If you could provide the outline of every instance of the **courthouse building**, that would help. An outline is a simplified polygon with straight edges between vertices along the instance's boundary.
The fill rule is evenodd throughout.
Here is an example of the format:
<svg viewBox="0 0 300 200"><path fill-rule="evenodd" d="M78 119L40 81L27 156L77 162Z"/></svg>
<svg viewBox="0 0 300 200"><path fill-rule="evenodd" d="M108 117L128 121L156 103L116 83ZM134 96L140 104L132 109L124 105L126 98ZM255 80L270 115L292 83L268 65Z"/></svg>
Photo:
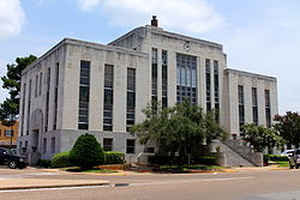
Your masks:
<svg viewBox="0 0 300 200"><path fill-rule="evenodd" d="M160 101L163 107L172 106L184 99L188 99L192 103L201 106L205 111L216 110L216 119L225 130L232 134L239 136L241 125L248 123L254 123L268 127L272 124L274 115L278 113L277 90L277 80L273 77L255 74L228 68L222 45L216 43L166 31L158 26L158 22L154 16L150 25L136 28L106 45L73 39L65 38L24 70L22 75L21 92L19 138L18 143L19 147L26 148L28 152L39 152L44 159L49 159L56 153L70 150L78 137L82 134L87 133L94 134L105 150L109 150L125 152L128 160L134 161L138 155L145 151L153 151L152 146L146 148L138 143L136 136L127 132L133 124L142 122L145 118L142 111L152 100Z"/></svg>

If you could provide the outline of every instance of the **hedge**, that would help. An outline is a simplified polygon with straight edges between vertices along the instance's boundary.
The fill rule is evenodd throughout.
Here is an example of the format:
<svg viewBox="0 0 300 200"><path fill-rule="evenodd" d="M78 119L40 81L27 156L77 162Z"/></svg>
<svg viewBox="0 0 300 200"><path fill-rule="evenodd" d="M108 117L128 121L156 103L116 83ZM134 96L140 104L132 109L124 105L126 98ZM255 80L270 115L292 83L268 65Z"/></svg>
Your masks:
<svg viewBox="0 0 300 200"><path fill-rule="evenodd" d="M264 157L264 162L267 163L269 161L276 161L274 162L279 161L289 161L288 157L286 156L277 155L269 154L265 154Z"/></svg>
<svg viewBox="0 0 300 200"><path fill-rule="evenodd" d="M123 164L125 161L125 154L121 152L104 152L104 164Z"/></svg>
<svg viewBox="0 0 300 200"><path fill-rule="evenodd" d="M59 153L54 156L51 162L51 167L54 168L61 168L73 166L70 161L69 156L70 156L70 152L61 152L63 153ZM121 164L125 163L125 154L121 152L104 152L104 164Z"/></svg>
<svg viewBox="0 0 300 200"><path fill-rule="evenodd" d="M63 153L59 153L55 155L52 159L51 163L51 167L56 168L61 168L68 167L72 166L72 165L69 158L70 154L70 152L61 152Z"/></svg>

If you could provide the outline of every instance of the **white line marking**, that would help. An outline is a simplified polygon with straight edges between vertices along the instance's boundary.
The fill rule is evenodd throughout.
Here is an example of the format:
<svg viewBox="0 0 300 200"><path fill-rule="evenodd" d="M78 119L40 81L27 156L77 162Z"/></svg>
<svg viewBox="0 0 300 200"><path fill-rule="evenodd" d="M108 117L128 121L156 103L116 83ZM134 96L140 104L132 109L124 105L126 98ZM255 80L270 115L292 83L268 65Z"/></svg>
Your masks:
<svg viewBox="0 0 300 200"><path fill-rule="evenodd" d="M51 191L62 190L66 190L83 189L91 189L98 188L111 187L111 185L101 185L99 186L88 186L72 187L68 187L52 188L46 188L30 189L25 189L9 190L0 190L0 193L9 193L22 192L26 192L43 191Z"/></svg>

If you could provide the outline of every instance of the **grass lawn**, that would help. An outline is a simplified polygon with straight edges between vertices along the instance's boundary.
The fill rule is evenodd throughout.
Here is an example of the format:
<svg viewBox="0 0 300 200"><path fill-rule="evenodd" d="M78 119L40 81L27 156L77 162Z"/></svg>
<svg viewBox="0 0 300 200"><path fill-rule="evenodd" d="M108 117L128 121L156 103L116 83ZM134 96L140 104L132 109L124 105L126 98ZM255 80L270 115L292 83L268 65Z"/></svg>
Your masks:
<svg viewBox="0 0 300 200"><path fill-rule="evenodd" d="M77 167L73 167L71 168L66 168L65 171L72 172L77 172L92 173L117 173L118 171L107 169L94 168L94 169L83 170Z"/></svg>
<svg viewBox="0 0 300 200"><path fill-rule="evenodd" d="M278 161L275 163L279 164L279 167L289 167L289 162L287 161Z"/></svg>

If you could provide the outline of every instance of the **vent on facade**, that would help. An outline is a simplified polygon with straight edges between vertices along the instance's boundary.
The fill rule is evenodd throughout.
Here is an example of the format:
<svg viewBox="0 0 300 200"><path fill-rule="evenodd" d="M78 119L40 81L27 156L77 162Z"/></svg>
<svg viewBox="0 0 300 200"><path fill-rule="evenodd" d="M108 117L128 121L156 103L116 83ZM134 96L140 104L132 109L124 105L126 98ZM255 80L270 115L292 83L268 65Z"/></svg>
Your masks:
<svg viewBox="0 0 300 200"><path fill-rule="evenodd" d="M158 23L157 16L153 16L152 15L151 26L158 27Z"/></svg>

